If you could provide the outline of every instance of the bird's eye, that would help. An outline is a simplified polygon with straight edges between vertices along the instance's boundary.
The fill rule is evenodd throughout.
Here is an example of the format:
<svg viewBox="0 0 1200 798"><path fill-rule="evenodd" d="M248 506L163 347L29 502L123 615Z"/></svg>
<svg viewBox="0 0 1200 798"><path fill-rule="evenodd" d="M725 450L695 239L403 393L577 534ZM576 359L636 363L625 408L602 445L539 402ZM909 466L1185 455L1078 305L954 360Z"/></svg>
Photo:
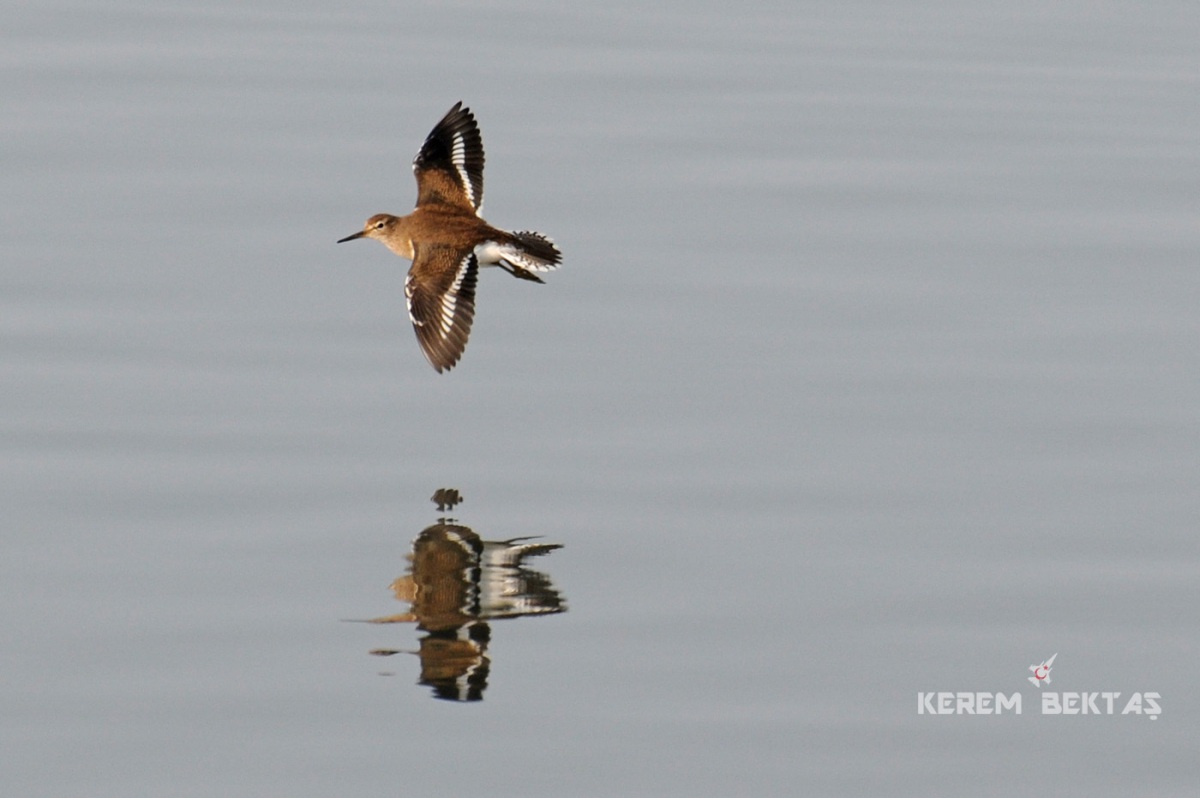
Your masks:
<svg viewBox="0 0 1200 798"><path fill-rule="evenodd" d="M379 220L381 221L376 222L375 227L377 229L381 229L385 226L385 222L383 220Z"/></svg>

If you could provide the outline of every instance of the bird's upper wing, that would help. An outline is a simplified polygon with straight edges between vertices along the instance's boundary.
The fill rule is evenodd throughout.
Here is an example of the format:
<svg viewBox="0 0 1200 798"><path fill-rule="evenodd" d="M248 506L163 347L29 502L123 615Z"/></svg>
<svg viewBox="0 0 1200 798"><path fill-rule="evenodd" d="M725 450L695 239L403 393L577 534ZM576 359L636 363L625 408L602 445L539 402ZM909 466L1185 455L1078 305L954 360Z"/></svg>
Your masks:
<svg viewBox="0 0 1200 798"><path fill-rule="evenodd" d="M459 102L445 116L430 133L412 163L418 186L417 207L433 204L445 204L463 206L477 213L482 207L484 154L480 132L473 114Z"/></svg>

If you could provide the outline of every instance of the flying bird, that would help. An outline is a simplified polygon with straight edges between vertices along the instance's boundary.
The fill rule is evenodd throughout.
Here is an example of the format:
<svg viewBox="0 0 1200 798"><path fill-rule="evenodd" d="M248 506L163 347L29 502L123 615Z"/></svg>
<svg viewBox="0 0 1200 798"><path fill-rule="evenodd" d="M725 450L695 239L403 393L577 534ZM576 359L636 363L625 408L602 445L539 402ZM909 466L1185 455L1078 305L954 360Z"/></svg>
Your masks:
<svg viewBox="0 0 1200 798"><path fill-rule="evenodd" d="M559 268L562 255L550 239L533 231L504 231L492 226L482 218L484 152L480 132L472 112L459 101L432 130L412 162L418 189L415 210L402 218L384 212L368 218L362 230L339 240L337 244L365 237L378 240L396 254L412 262L405 284L408 312L424 355L438 373L452 368L463 354L473 321L478 270L482 266L499 266L517 278L542 283L538 274Z"/></svg>

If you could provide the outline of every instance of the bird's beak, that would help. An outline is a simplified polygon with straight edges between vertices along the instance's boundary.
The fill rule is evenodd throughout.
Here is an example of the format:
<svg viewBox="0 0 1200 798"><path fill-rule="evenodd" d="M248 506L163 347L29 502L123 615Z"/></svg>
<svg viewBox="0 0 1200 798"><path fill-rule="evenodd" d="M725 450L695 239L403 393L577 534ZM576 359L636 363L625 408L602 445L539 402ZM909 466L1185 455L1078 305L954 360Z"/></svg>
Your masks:
<svg viewBox="0 0 1200 798"><path fill-rule="evenodd" d="M366 231L364 230L350 235L337 241L336 243L342 243L361 238L366 235Z"/></svg>

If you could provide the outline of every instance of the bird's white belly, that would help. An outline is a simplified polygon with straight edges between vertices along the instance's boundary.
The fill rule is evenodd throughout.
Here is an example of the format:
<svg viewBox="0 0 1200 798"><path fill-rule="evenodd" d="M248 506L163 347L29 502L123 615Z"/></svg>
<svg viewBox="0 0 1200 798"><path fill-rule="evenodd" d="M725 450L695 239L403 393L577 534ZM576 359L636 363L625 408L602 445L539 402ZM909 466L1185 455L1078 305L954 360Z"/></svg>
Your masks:
<svg viewBox="0 0 1200 798"><path fill-rule="evenodd" d="M480 266L497 266L502 259L511 259L514 253L514 247L502 245L495 241L488 240L477 245L473 251Z"/></svg>

